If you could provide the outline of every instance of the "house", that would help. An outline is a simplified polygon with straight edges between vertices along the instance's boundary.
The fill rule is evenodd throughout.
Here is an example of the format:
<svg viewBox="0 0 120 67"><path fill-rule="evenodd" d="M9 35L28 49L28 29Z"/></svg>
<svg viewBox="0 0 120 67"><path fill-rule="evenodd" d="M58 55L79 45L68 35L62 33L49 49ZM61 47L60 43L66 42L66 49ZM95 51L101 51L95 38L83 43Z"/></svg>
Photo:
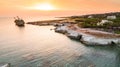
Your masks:
<svg viewBox="0 0 120 67"><path fill-rule="evenodd" d="M88 16L88 18L93 18L93 16Z"/></svg>
<svg viewBox="0 0 120 67"><path fill-rule="evenodd" d="M107 19L116 19L116 16L112 15L114 16L107 16Z"/></svg>
<svg viewBox="0 0 120 67"><path fill-rule="evenodd" d="M112 23L112 21L106 20L100 20L102 21L97 23L98 27L100 25L102 25L106 23Z"/></svg>

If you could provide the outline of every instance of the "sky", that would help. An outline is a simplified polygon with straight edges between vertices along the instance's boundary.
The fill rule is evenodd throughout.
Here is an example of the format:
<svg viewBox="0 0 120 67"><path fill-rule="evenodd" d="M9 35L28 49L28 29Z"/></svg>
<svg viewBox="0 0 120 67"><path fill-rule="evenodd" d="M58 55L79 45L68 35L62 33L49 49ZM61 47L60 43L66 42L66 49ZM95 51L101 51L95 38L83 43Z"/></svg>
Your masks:
<svg viewBox="0 0 120 67"><path fill-rule="evenodd" d="M41 15L44 16L49 16L56 15L54 16L74 15L89 14L98 13L113 12L120 12L120 0L0 0L0 16L14 16L19 15L32 16L30 15L35 16ZM41 7L40 5L42 4L46 4L49 6L44 5ZM48 8L52 10L47 10ZM45 6L47 7L44 7ZM43 9L44 8L46 9Z"/></svg>

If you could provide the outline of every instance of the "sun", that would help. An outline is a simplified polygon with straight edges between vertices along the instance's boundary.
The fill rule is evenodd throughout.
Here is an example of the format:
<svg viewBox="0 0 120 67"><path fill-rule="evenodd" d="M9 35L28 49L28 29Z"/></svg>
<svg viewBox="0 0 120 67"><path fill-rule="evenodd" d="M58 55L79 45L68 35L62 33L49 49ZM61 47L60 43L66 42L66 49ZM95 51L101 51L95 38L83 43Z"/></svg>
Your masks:
<svg viewBox="0 0 120 67"><path fill-rule="evenodd" d="M34 9L39 10L55 10L55 7L53 5L46 3L42 3L44 4L38 4L33 7Z"/></svg>

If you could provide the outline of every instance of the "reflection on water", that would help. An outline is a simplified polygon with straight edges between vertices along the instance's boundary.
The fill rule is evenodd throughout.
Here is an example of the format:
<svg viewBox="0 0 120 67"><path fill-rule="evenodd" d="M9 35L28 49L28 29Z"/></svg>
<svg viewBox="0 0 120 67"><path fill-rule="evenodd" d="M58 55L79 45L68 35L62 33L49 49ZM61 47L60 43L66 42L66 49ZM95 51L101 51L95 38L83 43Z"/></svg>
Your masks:
<svg viewBox="0 0 120 67"><path fill-rule="evenodd" d="M10 18L5 19L1 18L3 19L0 19L0 63L11 63L13 67L120 67L120 51L119 47L115 46L114 47L104 46L86 46L80 43L81 42L74 41L61 34L56 33L52 30L49 29L53 28L51 29L55 28L51 26L39 26L27 25L26 23L25 27L18 27L14 25L14 20Z"/></svg>

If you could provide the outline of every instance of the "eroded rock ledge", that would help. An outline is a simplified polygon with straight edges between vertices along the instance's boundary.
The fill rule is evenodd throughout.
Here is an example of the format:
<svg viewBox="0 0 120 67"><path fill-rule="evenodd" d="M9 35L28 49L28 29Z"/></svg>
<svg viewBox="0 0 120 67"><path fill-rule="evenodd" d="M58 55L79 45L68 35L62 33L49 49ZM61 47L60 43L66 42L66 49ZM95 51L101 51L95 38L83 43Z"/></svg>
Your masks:
<svg viewBox="0 0 120 67"><path fill-rule="evenodd" d="M74 30L70 28L67 26L59 26L55 28L55 32L61 33L66 35L67 36L72 39L78 40L82 43L86 45L103 45L101 46L108 45L116 45L120 44L120 38L106 38L98 37L91 35L85 33L81 31L82 32L75 30Z"/></svg>

